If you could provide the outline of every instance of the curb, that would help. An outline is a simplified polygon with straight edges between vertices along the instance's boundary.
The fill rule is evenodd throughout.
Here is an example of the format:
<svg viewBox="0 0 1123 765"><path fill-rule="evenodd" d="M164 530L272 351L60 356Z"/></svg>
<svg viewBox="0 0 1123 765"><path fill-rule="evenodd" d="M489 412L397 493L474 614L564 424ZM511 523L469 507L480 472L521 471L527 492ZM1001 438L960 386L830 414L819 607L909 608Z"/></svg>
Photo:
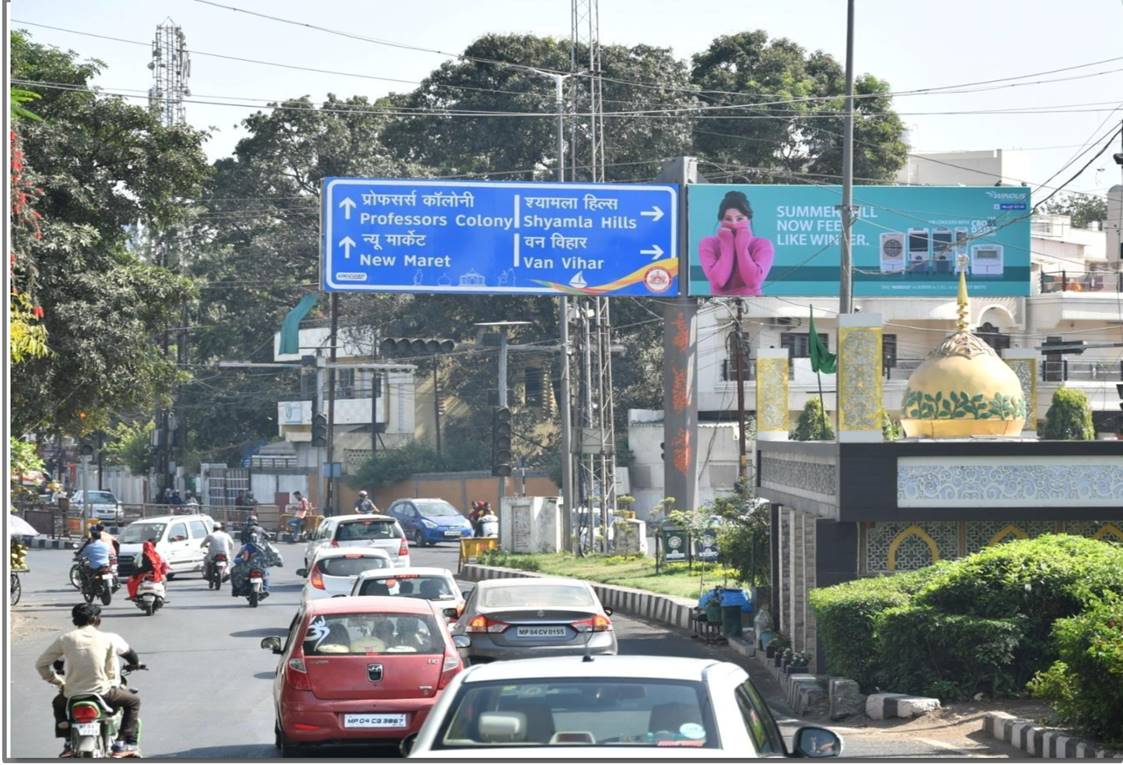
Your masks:
<svg viewBox="0 0 1123 765"><path fill-rule="evenodd" d="M984 718L983 726L984 733L995 739L1006 743L1034 757L1053 759L1083 759L1090 758L1118 760L1123 757L1123 753L1097 748L1091 743L1069 734L1062 730L1035 725L1032 721L1020 719L1006 712L988 712Z"/></svg>
<svg viewBox="0 0 1123 765"><path fill-rule="evenodd" d="M44 549L63 550L70 549L72 543L70 539L65 539L55 538L55 539L35 537L30 540L29 548L34 549Z"/></svg>

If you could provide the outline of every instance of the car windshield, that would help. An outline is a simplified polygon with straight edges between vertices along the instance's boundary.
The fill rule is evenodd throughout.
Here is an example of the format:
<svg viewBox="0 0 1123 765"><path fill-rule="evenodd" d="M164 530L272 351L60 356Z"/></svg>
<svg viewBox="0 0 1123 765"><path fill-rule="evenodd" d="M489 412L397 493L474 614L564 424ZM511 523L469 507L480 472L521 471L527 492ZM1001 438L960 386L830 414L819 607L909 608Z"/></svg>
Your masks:
<svg viewBox="0 0 1123 765"><path fill-rule="evenodd" d="M392 539L401 536L397 531L395 522L388 520L370 520L358 520L341 523L336 532L335 541L357 541L377 539Z"/></svg>
<svg viewBox="0 0 1123 765"><path fill-rule="evenodd" d="M319 615L313 617L304 634L303 651L306 656L392 654L435 654L444 652L444 641L432 615L374 613Z"/></svg>
<svg viewBox="0 0 1123 765"><path fill-rule="evenodd" d="M482 593L481 605L488 608L594 607L597 603L589 590L583 586L560 584L538 584L530 585L521 584L513 585L488 587Z"/></svg>
<svg viewBox="0 0 1123 765"><path fill-rule="evenodd" d="M456 516L460 515L459 511L449 503L441 501L442 502L414 502L421 515L435 517Z"/></svg>
<svg viewBox="0 0 1123 765"><path fill-rule="evenodd" d="M160 540L166 527L165 523L134 523L125 527L118 538L121 543L140 543L151 539Z"/></svg>
<svg viewBox="0 0 1123 765"><path fill-rule="evenodd" d="M602 746L715 748L719 743L703 686L698 682L624 678L571 679L550 678L464 684L450 707L435 743L436 749L463 749L485 746L539 747L593 745Z"/></svg>
<svg viewBox="0 0 1123 765"><path fill-rule="evenodd" d="M341 557L321 558L316 565L321 574L329 576L348 577L354 576L371 569L387 568L392 565L391 561L385 557L379 556L357 554Z"/></svg>
<svg viewBox="0 0 1123 765"><path fill-rule="evenodd" d="M114 495L108 492L98 491L91 491L88 498L91 503L98 503L115 504L116 502Z"/></svg>
<svg viewBox="0 0 1123 765"><path fill-rule="evenodd" d="M400 596L431 600L448 600L456 597L447 578L439 575L413 575L408 575L372 578L363 582L359 594L374 596Z"/></svg>

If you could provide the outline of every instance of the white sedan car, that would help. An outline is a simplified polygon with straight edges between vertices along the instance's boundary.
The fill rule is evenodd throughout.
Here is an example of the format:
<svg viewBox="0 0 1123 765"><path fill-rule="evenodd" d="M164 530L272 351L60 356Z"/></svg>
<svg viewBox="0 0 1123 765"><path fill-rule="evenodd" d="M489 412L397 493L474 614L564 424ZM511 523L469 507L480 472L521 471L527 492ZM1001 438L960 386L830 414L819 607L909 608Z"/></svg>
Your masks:
<svg viewBox="0 0 1123 765"><path fill-rule="evenodd" d="M694 658L634 656L600 656L589 659L577 656L507 661L472 666L451 681L416 735L403 740L402 751L412 758L532 759L551 758L591 760L684 758L689 753L689 758L754 758L789 756L782 734L765 703L744 670L733 663ZM793 756L830 757L842 754L842 740L829 729L807 726L795 731ZM465 635L453 638L463 648Z"/></svg>
<svg viewBox="0 0 1123 765"><path fill-rule="evenodd" d="M323 548L316 552L312 562L308 569L299 569L296 574L309 577L303 588L301 599L302 604L314 600L349 595L357 578L365 572L375 569L389 569L394 565L390 555L384 550L376 548Z"/></svg>
<svg viewBox="0 0 1123 765"><path fill-rule="evenodd" d="M353 514L324 518L305 547L304 562L309 567L315 555L322 549L356 547L385 549L395 566L410 566L410 549L404 530L393 517L381 515Z"/></svg>
<svg viewBox="0 0 1123 765"><path fill-rule="evenodd" d="M356 578L350 594L356 596L379 595L417 598L437 602L443 609L447 618L454 622L463 613L465 599L451 571L436 567L407 567L409 568L375 569L365 571Z"/></svg>

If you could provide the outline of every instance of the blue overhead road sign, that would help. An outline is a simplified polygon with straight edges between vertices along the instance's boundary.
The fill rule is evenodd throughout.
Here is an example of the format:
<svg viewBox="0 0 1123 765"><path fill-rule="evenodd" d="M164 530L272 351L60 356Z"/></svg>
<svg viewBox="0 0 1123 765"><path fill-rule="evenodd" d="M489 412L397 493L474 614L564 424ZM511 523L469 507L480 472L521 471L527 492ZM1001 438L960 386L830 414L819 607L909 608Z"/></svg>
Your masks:
<svg viewBox="0 0 1123 765"><path fill-rule="evenodd" d="M327 292L394 292L480 294L674 295L678 293L677 186L669 185L589 184L510 182L460 182L342 178L326 178L322 192L321 282Z"/></svg>

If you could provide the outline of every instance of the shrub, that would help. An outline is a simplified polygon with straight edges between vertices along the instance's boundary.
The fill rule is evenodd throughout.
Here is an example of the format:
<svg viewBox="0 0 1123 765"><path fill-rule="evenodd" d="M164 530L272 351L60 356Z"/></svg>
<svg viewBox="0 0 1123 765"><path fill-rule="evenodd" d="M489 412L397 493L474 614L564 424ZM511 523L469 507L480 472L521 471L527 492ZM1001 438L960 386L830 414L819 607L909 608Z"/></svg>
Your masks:
<svg viewBox="0 0 1123 765"><path fill-rule="evenodd" d="M811 398L806 403L799 417L797 425L793 435L795 441L833 440L835 436L830 421L818 398Z"/></svg>
<svg viewBox="0 0 1123 765"><path fill-rule="evenodd" d="M1061 387L1054 394L1049 408L1046 414L1041 434L1041 438L1056 440L1094 440L1095 432L1090 405L1085 394L1077 389Z"/></svg>
<svg viewBox="0 0 1123 765"><path fill-rule="evenodd" d="M532 557L510 553L499 549L491 549L481 553L478 558L479 563L485 565L503 567L535 572L541 568L539 562Z"/></svg>
<svg viewBox="0 0 1123 765"><path fill-rule="evenodd" d="M1068 535L1045 535L1031 540L1019 540L990 547L951 564L917 595L916 605L931 607L941 612L990 619L1007 619L1022 615L1027 618L1011 672L1019 688L1039 669L1056 659L1056 647L1050 633L1055 620L1078 614L1106 592L1123 593L1123 548L1105 542Z"/></svg>
<svg viewBox="0 0 1123 765"><path fill-rule="evenodd" d="M1054 632L1060 657L1049 669L1036 675L1028 686L1031 693L1049 701L1065 722L1088 734L1104 738L1109 745L1123 744L1123 598L1109 593L1102 600L1080 615L1060 620L1055 625Z"/></svg>
<svg viewBox="0 0 1123 765"><path fill-rule="evenodd" d="M878 660L874 653L877 617L884 611L910 603L912 595L949 564L942 562L937 565L916 571L887 576L860 579L810 591L810 602L815 611L819 636L822 640L828 673L855 679L867 692L877 684L876 671Z"/></svg>
<svg viewBox="0 0 1123 765"><path fill-rule="evenodd" d="M1001 695L1020 690L1022 686L1013 676L1011 669L1023 630L1023 617L996 619L944 613L929 607L909 605L886 610L876 617L874 654L877 658L876 677L880 686L898 692L932 695L951 701L966 699L980 691Z"/></svg>

